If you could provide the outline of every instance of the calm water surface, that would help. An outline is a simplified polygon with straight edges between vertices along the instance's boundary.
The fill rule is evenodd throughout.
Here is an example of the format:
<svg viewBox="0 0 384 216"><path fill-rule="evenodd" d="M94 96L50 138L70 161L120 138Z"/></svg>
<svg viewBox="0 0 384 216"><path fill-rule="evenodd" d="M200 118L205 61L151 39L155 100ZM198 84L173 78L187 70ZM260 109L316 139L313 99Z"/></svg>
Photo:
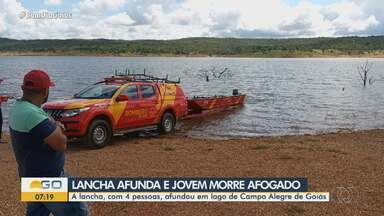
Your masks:
<svg viewBox="0 0 384 216"><path fill-rule="evenodd" d="M245 106L239 109L202 119L184 122L179 126L193 136L249 136L316 133L344 130L354 130L378 128L384 128L384 59L369 59L373 66L371 74L377 81L363 89L359 81L357 66L364 63L366 59L256 59L234 58L161 58L101 57L0 57L0 77L6 80L0 87L0 92L20 96L20 86L24 73L33 68L38 68L48 71L57 86L51 90L51 100L61 99L72 95L87 85L100 80L104 77L111 75L114 69L124 70L128 68L140 72L145 68L148 73L159 76L168 75L175 78L181 77L183 89L188 96L231 94L233 88L237 88L240 92L248 94ZM198 76L199 69L214 67L220 70L228 67L233 75L232 78L214 79L209 82ZM3 111L7 122L7 113L11 103L3 104Z"/></svg>

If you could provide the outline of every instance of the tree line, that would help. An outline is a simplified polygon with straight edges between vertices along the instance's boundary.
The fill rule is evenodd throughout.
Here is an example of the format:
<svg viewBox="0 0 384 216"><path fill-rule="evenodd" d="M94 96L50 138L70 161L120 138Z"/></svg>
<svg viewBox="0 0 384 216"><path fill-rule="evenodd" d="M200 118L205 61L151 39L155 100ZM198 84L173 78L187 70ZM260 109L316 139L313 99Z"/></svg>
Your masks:
<svg viewBox="0 0 384 216"><path fill-rule="evenodd" d="M367 56L384 55L384 36L371 36L368 37L310 38L270 39L251 39L229 38L188 38L173 40L118 40L96 39L91 40L77 39L57 40L59 39L35 40L17 40L4 38L0 38L0 53L32 53L46 55L58 55L62 54L75 55L79 54L90 55L120 55L127 56L131 55L150 56L154 55L159 56L233 56L266 57L335 56L356 56L363 55Z"/></svg>

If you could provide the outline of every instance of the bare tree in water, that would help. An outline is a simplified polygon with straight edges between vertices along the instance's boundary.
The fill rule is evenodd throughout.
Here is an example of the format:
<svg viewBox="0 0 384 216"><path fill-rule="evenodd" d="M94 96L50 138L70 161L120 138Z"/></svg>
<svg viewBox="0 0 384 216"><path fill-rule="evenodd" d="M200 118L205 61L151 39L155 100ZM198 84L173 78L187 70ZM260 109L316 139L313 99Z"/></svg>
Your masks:
<svg viewBox="0 0 384 216"><path fill-rule="evenodd" d="M205 79L207 83L208 82L210 81L210 71L207 69L200 69L198 75L200 77Z"/></svg>
<svg viewBox="0 0 384 216"><path fill-rule="evenodd" d="M371 71L373 64L368 61L366 61L365 64L358 66L358 71L361 81L362 86L365 87L369 83L371 86L375 81L372 76L370 78L369 76L369 72Z"/></svg>
<svg viewBox="0 0 384 216"><path fill-rule="evenodd" d="M211 79L212 78L216 79L231 78L233 75L230 70L230 69L226 67L226 68L219 70L218 71L214 65L213 67L206 69L208 68L200 69L198 75L198 76L205 79L206 82L209 82Z"/></svg>

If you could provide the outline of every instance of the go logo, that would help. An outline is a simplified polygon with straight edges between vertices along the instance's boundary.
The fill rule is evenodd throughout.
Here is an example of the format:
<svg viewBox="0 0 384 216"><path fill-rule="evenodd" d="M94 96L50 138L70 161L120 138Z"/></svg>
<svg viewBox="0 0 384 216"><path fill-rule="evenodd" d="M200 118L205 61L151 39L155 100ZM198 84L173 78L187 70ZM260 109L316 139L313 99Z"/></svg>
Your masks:
<svg viewBox="0 0 384 216"><path fill-rule="evenodd" d="M57 180L35 180L30 183L30 188L33 189L61 189L63 185L62 182L63 181Z"/></svg>

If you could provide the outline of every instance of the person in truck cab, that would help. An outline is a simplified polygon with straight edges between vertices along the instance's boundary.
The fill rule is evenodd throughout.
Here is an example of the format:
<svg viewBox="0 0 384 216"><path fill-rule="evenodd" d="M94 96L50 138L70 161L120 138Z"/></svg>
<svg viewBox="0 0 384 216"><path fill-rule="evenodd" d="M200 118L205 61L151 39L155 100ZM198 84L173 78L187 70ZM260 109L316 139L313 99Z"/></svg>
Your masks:
<svg viewBox="0 0 384 216"><path fill-rule="evenodd" d="M12 144L18 167L19 177L65 177L69 175L64 172L64 152L67 146L67 138L63 133L64 129L63 125L57 122L51 121L47 114L41 109L41 105L47 101L49 93L49 88L54 86L49 77L44 71L38 70L32 70L25 75L22 87L23 94L22 98L16 101L10 112L9 123ZM73 216L80 215L88 215L87 205L84 203L68 202L64 203L54 202L32 202L27 204L27 216L50 215L51 213L56 216L60 216L69 215Z"/></svg>

